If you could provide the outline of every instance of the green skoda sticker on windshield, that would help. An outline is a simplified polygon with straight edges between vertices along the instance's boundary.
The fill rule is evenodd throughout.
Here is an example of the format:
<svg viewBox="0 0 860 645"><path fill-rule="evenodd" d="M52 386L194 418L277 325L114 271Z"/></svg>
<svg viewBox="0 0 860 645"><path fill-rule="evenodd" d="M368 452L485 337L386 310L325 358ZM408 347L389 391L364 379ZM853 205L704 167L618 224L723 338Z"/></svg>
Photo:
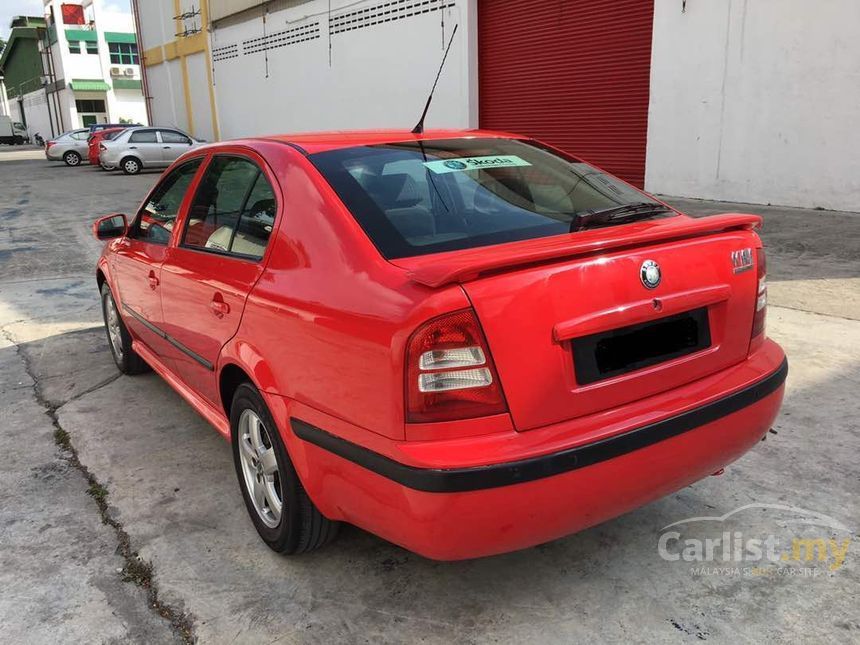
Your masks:
<svg viewBox="0 0 860 645"><path fill-rule="evenodd" d="M489 156L484 156L457 158L424 162L424 166L436 174L442 174L454 172L473 170L483 170L508 167L512 167L531 166L532 164L515 155L491 155Z"/></svg>

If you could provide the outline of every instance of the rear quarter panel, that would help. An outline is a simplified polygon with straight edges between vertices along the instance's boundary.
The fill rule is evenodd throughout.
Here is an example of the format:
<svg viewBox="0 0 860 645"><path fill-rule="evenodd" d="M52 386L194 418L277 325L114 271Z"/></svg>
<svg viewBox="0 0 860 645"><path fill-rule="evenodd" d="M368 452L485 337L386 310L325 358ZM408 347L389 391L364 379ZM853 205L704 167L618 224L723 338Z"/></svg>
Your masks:
<svg viewBox="0 0 860 645"><path fill-rule="evenodd" d="M263 152L275 172L284 196L283 219L276 232L271 257L265 271L248 298L239 332L225 349L223 360L245 366L266 393L284 396L378 434L397 439L404 438L404 355L407 338L418 325L435 315L470 306L460 286L433 290L406 279L405 272L384 260L324 180L302 154L285 145L272 143Z"/></svg>

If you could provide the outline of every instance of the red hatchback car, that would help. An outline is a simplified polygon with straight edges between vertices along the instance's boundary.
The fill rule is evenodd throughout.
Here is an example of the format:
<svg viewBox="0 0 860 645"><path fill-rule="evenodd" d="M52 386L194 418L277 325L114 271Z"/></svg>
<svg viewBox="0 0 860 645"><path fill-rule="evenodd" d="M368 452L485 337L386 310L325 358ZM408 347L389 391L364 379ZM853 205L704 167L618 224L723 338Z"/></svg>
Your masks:
<svg viewBox="0 0 860 645"><path fill-rule="evenodd" d="M90 164L95 166L100 165L99 154L100 153L99 144L104 140L111 140L127 128L118 126L117 128L107 128L95 131L90 134L87 140L88 144L88 160Z"/></svg>
<svg viewBox="0 0 860 645"><path fill-rule="evenodd" d="M505 552L546 542L622 514L716 472L754 446L772 426L782 400L788 364L781 348L765 336L765 258L755 215L733 214L692 219L589 164L531 139L483 131L338 133L247 139L204 146L183 156L166 171L132 219L117 214L97 220L93 232L107 243L96 269L110 347L120 371L133 374L151 366L232 444L239 484L256 529L270 547L285 554L307 551L328 542L344 520L429 558L452 560Z"/></svg>

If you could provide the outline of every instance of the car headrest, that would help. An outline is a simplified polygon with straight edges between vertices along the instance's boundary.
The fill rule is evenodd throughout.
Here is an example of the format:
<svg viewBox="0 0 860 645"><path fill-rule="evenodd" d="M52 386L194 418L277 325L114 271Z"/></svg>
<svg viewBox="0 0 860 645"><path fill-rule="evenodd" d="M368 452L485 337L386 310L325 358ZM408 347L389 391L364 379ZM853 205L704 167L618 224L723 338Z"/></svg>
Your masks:
<svg viewBox="0 0 860 645"><path fill-rule="evenodd" d="M433 236L435 233L435 221L428 209L418 206L408 206L410 207L388 209L385 213L388 219L400 233L407 239L425 236Z"/></svg>
<svg viewBox="0 0 860 645"><path fill-rule="evenodd" d="M233 232L232 226L221 226L211 234L205 244L205 248L213 248L227 252Z"/></svg>
<svg viewBox="0 0 860 645"><path fill-rule="evenodd" d="M275 207L276 203L274 199L261 199L254 203L248 213L252 216L260 213L264 213L271 216L274 216Z"/></svg>
<svg viewBox="0 0 860 645"><path fill-rule="evenodd" d="M382 208L386 210L393 208L402 208L417 205L421 200L417 185L414 179L408 173L393 173L376 177L368 184L368 191Z"/></svg>

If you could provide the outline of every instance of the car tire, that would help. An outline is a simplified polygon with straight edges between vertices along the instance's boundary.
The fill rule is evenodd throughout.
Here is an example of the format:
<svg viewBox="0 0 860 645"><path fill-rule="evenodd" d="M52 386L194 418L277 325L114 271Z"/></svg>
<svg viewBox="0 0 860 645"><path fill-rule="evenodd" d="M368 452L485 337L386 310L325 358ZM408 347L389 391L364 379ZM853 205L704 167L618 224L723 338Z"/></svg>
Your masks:
<svg viewBox="0 0 860 645"><path fill-rule="evenodd" d="M67 151L63 156L63 161L69 166L79 166L82 160L81 155L74 151Z"/></svg>
<svg viewBox="0 0 860 645"><path fill-rule="evenodd" d="M237 388L232 400L230 418L234 464L241 491L253 523L263 541L274 551L287 555L300 554L317 549L334 540L340 524L323 516L310 499L300 481L287 452L276 425L258 390L247 381ZM280 501L280 512L276 511Z"/></svg>
<svg viewBox="0 0 860 645"><path fill-rule="evenodd" d="M101 289L101 298L103 315L109 348L118 369L124 374L130 375L139 374L150 370L149 365L132 349L132 339L119 312L108 284L104 283Z"/></svg>
<svg viewBox="0 0 860 645"><path fill-rule="evenodd" d="M16 136L14 140L14 144L17 145L22 145L24 144L24 140L23 137L19 136Z"/></svg>
<svg viewBox="0 0 860 645"><path fill-rule="evenodd" d="M141 164L139 160L133 157L125 157L120 163L120 167L125 175L134 175L139 173L141 169Z"/></svg>

